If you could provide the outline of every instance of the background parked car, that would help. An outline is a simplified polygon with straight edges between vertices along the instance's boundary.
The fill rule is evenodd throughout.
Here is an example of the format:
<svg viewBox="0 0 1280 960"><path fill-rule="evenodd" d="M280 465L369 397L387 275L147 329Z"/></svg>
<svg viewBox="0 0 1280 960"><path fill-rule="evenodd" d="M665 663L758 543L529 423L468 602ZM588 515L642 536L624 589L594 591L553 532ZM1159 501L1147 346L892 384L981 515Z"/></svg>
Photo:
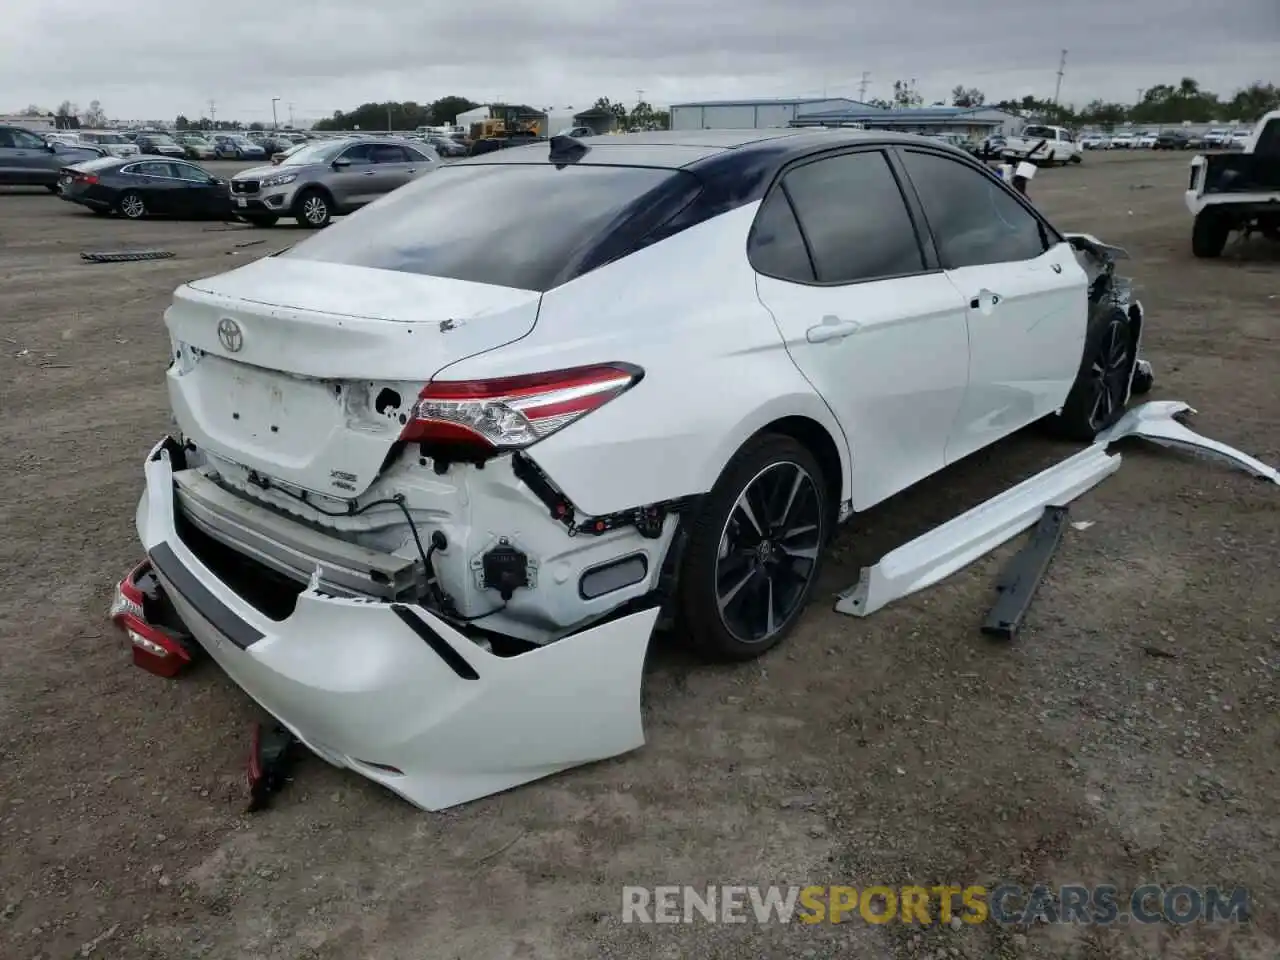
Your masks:
<svg viewBox="0 0 1280 960"><path fill-rule="evenodd" d="M140 134L135 141L135 143L141 154L177 158L185 158L185 150L168 134Z"/></svg>
<svg viewBox="0 0 1280 960"><path fill-rule="evenodd" d="M1160 132L1156 138L1153 149L1166 150L1180 150L1191 149L1191 137L1183 130L1169 130Z"/></svg>
<svg viewBox="0 0 1280 960"><path fill-rule="evenodd" d="M1243 150L1247 148L1252 139L1254 131L1249 128L1240 128L1232 131L1230 140L1226 145L1231 149Z"/></svg>
<svg viewBox="0 0 1280 960"><path fill-rule="evenodd" d="M327 225L333 215L348 213L439 167L439 161L426 146L399 140L366 137L314 143L284 158L279 165L255 168L238 173L230 182L233 208L240 217L256 226L271 227L283 216L293 216L303 227L318 228Z"/></svg>
<svg viewBox="0 0 1280 960"><path fill-rule="evenodd" d="M1231 131L1226 128L1212 128L1203 135L1203 143L1206 149L1221 149L1226 147L1231 138Z"/></svg>
<svg viewBox="0 0 1280 960"><path fill-rule="evenodd" d="M66 167L60 171L59 184L63 200L81 205L101 215L117 212L125 218L137 220L154 214L170 216L230 218L231 210L226 182L198 166L183 160L140 158L128 159L106 157Z"/></svg>
<svg viewBox="0 0 1280 960"><path fill-rule="evenodd" d="M425 142L436 149L439 156L443 158L467 156L467 147L452 138L437 134L426 136Z"/></svg>
<svg viewBox="0 0 1280 960"><path fill-rule="evenodd" d="M1113 149L1133 149L1137 135L1131 131L1121 131L1112 135L1111 141Z"/></svg>
<svg viewBox="0 0 1280 960"><path fill-rule="evenodd" d="M1154 147L1156 143L1157 137L1156 133L1146 132L1137 136L1134 142L1134 147L1139 148L1150 149Z"/></svg>
<svg viewBox="0 0 1280 960"><path fill-rule="evenodd" d="M212 143L204 137L194 134L186 134L178 137L177 142L183 148L185 158L192 160L210 160L216 158L216 152Z"/></svg>
<svg viewBox="0 0 1280 960"><path fill-rule="evenodd" d="M0 183L11 185L44 186L51 192L58 192L59 171L66 165L94 159L105 154L103 148L87 144L71 144L60 141L47 142L39 135L24 128L0 125Z"/></svg>
<svg viewBox="0 0 1280 960"><path fill-rule="evenodd" d="M266 157L267 153L262 146L254 143L246 137L241 135L219 135L214 138L215 155L219 159L261 159Z"/></svg>
<svg viewBox="0 0 1280 960"><path fill-rule="evenodd" d="M85 131L80 133L80 142L101 147L110 155L123 158L138 156L139 151L136 145L121 134L114 132Z"/></svg>

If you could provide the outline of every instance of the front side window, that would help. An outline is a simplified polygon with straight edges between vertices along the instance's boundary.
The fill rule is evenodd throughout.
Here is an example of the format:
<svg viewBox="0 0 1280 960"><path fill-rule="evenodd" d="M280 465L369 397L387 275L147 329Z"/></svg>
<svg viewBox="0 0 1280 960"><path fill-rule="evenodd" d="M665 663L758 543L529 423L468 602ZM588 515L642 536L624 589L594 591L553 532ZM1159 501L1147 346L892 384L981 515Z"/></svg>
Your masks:
<svg viewBox="0 0 1280 960"><path fill-rule="evenodd" d="M851 283L919 273L925 268L918 239L898 182L883 151L866 151L835 156L805 164L786 174L782 183L792 202L801 229L809 247L819 283Z"/></svg>
<svg viewBox="0 0 1280 960"><path fill-rule="evenodd" d="M208 177L203 171L196 167L188 164L175 162L169 165L173 173L177 178L191 181L204 182L208 182Z"/></svg>
<svg viewBox="0 0 1280 960"><path fill-rule="evenodd" d="M10 131L13 141L13 146L22 149L32 150L45 149L46 143L38 137L25 131L15 129Z"/></svg>
<svg viewBox="0 0 1280 960"><path fill-rule="evenodd" d="M350 147L342 153L339 159L348 161L353 165L360 165L372 163L372 157L373 145L369 144L358 144Z"/></svg>
<svg viewBox="0 0 1280 960"><path fill-rule="evenodd" d="M918 195L944 267L951 268L1031 260L1043 254L1051 244L1048 230L1001 183L980 171L948 157L908 150L903 152L903 161Z"/></svg>

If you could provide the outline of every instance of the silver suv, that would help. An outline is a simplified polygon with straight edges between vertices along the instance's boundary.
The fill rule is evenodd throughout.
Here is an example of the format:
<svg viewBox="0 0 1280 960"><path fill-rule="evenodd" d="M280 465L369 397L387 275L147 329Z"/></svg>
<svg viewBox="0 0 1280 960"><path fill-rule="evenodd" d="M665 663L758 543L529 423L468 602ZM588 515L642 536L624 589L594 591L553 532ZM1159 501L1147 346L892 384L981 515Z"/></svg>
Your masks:
<svg viewBox="0 0 1280 960"><path fill-rule="evenodd" d="M439 161L430 148L390 138L348 138L340 140L316 142L284 158L278 165L258 167L238 173L230 182L230 196L234 213L255 226L271 227L283 216L293 216L302 227L321 228L334 216L348 213L439 167Z"/></svg>

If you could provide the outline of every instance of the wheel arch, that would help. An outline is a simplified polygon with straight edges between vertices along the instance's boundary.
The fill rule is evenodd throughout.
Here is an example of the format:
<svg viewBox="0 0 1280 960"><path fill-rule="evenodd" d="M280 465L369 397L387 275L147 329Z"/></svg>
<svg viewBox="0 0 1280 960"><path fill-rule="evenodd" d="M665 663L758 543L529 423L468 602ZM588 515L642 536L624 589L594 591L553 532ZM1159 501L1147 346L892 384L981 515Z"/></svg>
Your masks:
<svg viewBox="0 0 1280 960"><path fill-rule="evenodd" d="M337 213L338 206L331 190L320 181L309 181L297 190L290 208L290 212L296 215L300 209L300 201L309 193L318 193L322 195L328 204L332 213Z"/></svg>
<svg viewBox="0 0 1280 960"><path fill-rule="evenodd" d="M762 427L749 437L744 444L764 434L776 434L790 437L805 446L813 455L823 470L833 511L833 520L840 510L840 506L844 499L844 488L847 471L840 452L840 447L824 425L806 415L788 415L775 420Z"/></svg>

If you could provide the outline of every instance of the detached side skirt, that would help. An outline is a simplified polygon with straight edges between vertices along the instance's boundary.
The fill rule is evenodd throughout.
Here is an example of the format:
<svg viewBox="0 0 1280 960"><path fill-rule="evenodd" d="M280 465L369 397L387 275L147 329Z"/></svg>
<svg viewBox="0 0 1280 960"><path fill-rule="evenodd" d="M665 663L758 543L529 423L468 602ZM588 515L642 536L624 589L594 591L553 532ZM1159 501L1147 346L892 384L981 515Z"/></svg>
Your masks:
<svg viewBox="0 0 1280 960"><path fill-rule="evenodd" d="M1159 444L1227 462L1259 478L1280 485L1280 471L1229 445L1200 435L1176 419L1196 412L1188 404L1177 401L1150 401L1128 411L1115 425L1099 434L1092 446L885 555L878 564L863 569L858 583L838 595L835 611L863 617L891 602L944 579L1037 522L1045 508L1063 505L1091 488L1120 467L1121 457L1107 454L1107 445L1130 436L1138 436Z"/></svg>
<svg viewBox="0 0 1280 960"><path fill-rule="evenodd" d="M1095 444L885 555L877 565L863 569L857 585L839 594L835 609L841 613L864 617L890 602L938 582L1036 523L1047 506L1064 504L1087 491L1120 468L1120 455L1108 455L1104 444Z"/></svg>

